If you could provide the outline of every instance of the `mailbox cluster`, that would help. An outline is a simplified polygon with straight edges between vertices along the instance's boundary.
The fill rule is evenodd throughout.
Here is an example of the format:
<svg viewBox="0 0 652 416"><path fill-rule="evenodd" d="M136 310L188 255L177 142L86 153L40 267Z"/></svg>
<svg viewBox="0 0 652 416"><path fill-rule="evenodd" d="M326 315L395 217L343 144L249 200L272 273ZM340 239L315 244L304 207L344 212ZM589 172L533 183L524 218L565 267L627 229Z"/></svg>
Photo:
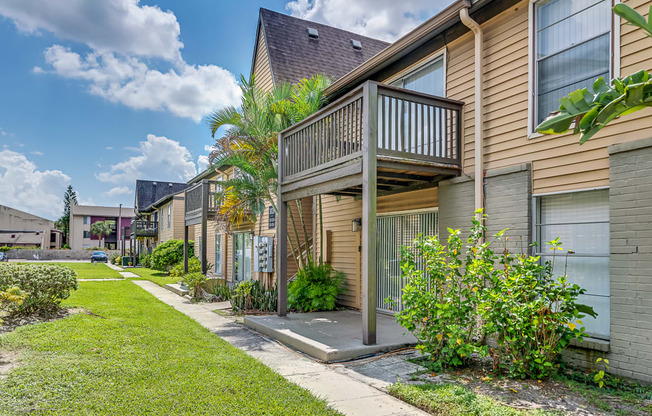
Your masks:
<svg viewBox="0 0 652 416"><path fill-rule="evenodd" d="M270 273L274 271L274 237L254 236L254 272L265 272Z"/></svg>

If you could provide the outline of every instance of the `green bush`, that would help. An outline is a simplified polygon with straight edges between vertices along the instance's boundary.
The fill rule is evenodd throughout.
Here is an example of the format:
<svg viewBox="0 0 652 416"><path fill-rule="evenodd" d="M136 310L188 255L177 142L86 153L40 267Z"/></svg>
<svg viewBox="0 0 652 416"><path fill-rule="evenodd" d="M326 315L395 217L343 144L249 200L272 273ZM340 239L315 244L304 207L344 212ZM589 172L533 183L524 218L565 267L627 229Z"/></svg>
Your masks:
<svg viewBox="0 0 652 416"><path fill-rule="evenodd" d="M227 301L231 300L231 288L225 283L223 284L219 284L215 285L213 289L213 293L218 299L218 301Z"/></svg>
<svg viewBox="0 0 652 416"><path fill-rule="evenodd" d="M201 286L207 281L206 276L199 272L190 273L183 276L183 282L188 288L191 296L195 298L201 297Z"/></svg>
<svg viewBox="0 0 652 416"><path fill-rule="evenodd" d="M291 309L300 310L306 312L335 309L337 297L343 289L343 284L345 277L344 273L336 270L327 264L316 264L311 262L297 272L297 278L288 285L288 303Z"/></svg>
<svg viewBox="0 0 652 416"><path fill-rule="evenodd" d="M182 239L173 240L169 240L156 247L151 254L150 259L150 267L162 271L167 271L175 265L182 261L183 261L183 247L184 243ZM194 242L189 240L188 254L189 258L194 256Z"/></svg>
<svg viewBox="0 0 652 416"><path fill-rule="evenodd" d="M266 288L261 285L259 281L253 280L242 282L234 286L228 295L234 312L239 313L246 311L277 311L278 291L276 284L273 288ZM220 289L224 291L226 289Z"/></svg>
<svg viewBox="0 0 652 416"><path fill-rule="evenodd" d="M69 244L64 244L61 248L66 250L70 250L71 248Z"/></svg>
<svg viewBox="0 0 652 416"><path fill-rule="evenodd" d="M197 273L197 272L201 273L201 263L199 259L195 257L190 257L188 260L188 273ZM169 275L173 277L182 277L184 274L184 265L182 260L181 262L177 264L170 270Z"/></svg>
<svg viewBox="0 0 652 416"><path fill-rule="evenodd" d="M143 267L149 268L151 267L151 263L152 255L150 254L142 254L139 258L140 265Z"/></svg>
<svg viewBox="0 0 652 416"><path fill-rule="evenodd" d="M473 352L482 355L491 353L495 363L512 377L546 378L557 371L560 352L575 338L581 340L585 331L580 320L584 313L594 314L591 308L577 303L577 297L585 291L578 286L568 284L565 276L553 277L553 262L540 263L540 258L526 255L514 255L507 250L505 230L495 235L493 241L481 242L487 229L474 217L469 237L465 246L460 237L460 230L449 230L448 246L443 246L436 237L416 239L413 249L403 248L402 271L407 280L402 297L404 309L397 314L397 321L416 336L419 341L417 349L428 354L434 368L463 366ZM497 341L497 348L490 350L483 342L487 334ZM503 244L497 256L490 246L495 241ZM548 242L554 250L561 250L559 239Z"/></svg>
<svg viewBox="0 0 652 416"><path fill-rule="evenodd" d="M37 249L41 247L32 247L14 246L0 246L0 252L4 252L15 249L17 250L28 249Z"/></svg>
<svg viewBox="0 0 652 416"><path fill-rule="evenodd" d="M47 313L56 310L61 301L69 297L71 291L78 289L77 276L75 271L67 267L55 265L26 265L6 263L0 265L0 291L5 291L10 288L15 287L26 293L26 297L22 303L13 313L20 315L43 312Z"/></svg>
<svg viewBox="0 0 652 416"><path fill-rule="evenodd" d="M120 265L121 261L121 257L120 253L112 253L110 256L109 260L111 264L118 265Z"/></svg>

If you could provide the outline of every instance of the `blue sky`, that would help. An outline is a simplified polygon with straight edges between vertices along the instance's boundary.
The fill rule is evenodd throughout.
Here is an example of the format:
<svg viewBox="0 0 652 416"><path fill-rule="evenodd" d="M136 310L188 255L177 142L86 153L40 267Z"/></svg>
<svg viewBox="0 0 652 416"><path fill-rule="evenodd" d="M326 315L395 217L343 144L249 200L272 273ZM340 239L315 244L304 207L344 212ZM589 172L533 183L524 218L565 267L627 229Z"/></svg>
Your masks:
<svg viewBox="0 0 652 416"><path fill-rule="evenodd" d="M133 187L136 179L185 181L201 170L212 138L201 118L213 109L238 102L238 74L249 74L259 8L263 7L341 27L371 36L392 40L440 9L446 2L441 0L404 2L364 0L354 4L347 0L299 0L237 1L67 0L65 9L58 0L0 0L0 165L0 203L52 219L60 215L63 192L69 183L77 190L81 204L133 206Z"/></svg>

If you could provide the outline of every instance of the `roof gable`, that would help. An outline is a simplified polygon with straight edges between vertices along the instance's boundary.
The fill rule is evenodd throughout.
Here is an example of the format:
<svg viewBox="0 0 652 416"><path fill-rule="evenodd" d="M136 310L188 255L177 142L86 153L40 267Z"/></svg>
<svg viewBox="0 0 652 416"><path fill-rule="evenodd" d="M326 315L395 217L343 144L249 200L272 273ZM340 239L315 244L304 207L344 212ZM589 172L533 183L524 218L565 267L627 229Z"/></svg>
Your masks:
<svg viewBox="0 0 652 416"><path fill-rule="evenodd" d="M176 194L182 191L187 187L187 183L181 183L162 181L138 180L136 181L135 198L135 211L140 212L149 211L154 203L168 196Z"/></svg>
<svg viewBox="0 0 652 416"><path fill-rule="evenodd" d="M323 74L335 81L388 46L387 42L359 35L351 32L326 25L301 19L261 8L259 22L258 36L263 36L269 58L269 62L274 85L279 85L285 82L294 83L304 78L308 78L317 74ZM308 28L316 29L318 33L318 38L312 38L308 36ZM253 73L256 55L259 51L257 38L252 65ZM353 48L352 40L360 41L361 49Z"/></svg>

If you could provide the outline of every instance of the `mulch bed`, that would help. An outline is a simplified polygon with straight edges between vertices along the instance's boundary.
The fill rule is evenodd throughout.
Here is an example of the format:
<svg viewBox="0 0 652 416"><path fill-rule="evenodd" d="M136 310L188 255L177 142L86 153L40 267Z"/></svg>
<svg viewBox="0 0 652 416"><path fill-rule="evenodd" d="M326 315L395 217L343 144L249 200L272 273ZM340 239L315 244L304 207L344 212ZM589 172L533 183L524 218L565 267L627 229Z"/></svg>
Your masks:
<svg viewBox="0 0 652 416"><path fill-rule="evenodd" d="M39 314L26 316L12 317L2 317L3 322L0 325L0 334L11 332L19 327L32 324L52 321L64 318L72 314L80 313L84 312L91 313L83 309L75 308L66 309L68 308L61 308L55 312L47 314Z"/></svg>

